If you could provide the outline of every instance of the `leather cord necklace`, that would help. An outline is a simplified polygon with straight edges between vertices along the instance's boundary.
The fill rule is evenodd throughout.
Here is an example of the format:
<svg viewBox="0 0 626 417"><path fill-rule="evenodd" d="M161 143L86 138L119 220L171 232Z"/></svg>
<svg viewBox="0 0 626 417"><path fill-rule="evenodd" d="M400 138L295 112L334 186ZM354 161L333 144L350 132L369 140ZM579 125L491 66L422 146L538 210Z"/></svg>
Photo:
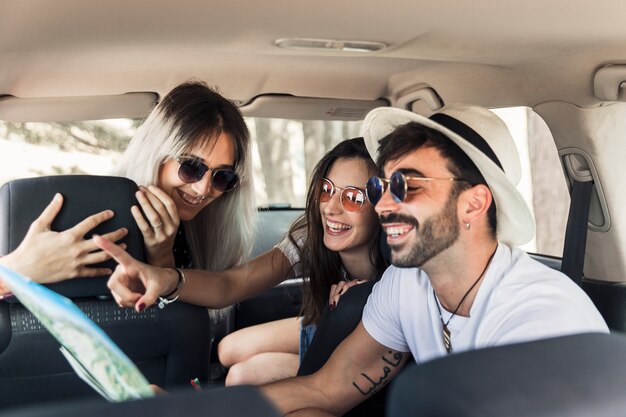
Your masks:
<svg viewBox="0 0 626 417"><path fill-rule="evenodd" d="M464 301L470 293L478 283L485 273L487 269L497 250L497 245L496 248L491 255L488 260L482 272L471 286L464 295L459 303L448 320L444 322L441 309L440 304L434 289L433 288L433 293L438 311L440 320L442 325L442 329L444 345L448 355L452 352L452 348L450 331L448 325L452 319L456 314L460 308Z"/></svg>

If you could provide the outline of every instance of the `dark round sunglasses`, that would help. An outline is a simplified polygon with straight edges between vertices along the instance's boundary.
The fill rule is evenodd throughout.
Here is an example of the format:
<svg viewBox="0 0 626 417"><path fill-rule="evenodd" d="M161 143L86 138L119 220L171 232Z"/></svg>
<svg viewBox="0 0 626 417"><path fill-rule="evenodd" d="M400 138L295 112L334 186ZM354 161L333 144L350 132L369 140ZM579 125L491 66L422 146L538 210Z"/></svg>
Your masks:
<svg viewBox="0 0 626 417"><path fill-rule="evenodd" d="M180 157L176 159L180 166L178 172L178 176L184 183L194 183L199 181L205 176L208 171L212 171L211 182L213 188L220 192L227 192L235 188L239 180L238 174L232 169L222 168L211 168L198 158L190 158Z"/></svg>
<svg viewBox="0 0 626 417"><path fill-rule="evenodd" d="M320 195L320 202L328 202L337 191L340 191L340 203L345 211L352 212L358 212L366 201L366 196L363 190L353 186L349 186L342 188L335 186L328 178L324 178L321 180Z"/></svg>
<svg viewBox="0 0 626 417"><path fill-rule="evenodd" d="M386 189L386 184L389 184L390 193L396 203L400 203L404 201L408 193L415 190L411 187L408 186L408 181L430 182L434 181L443 180L452 182L457 181L464 181L463 179L453 178L437 178L410 176L405 176L401 171L395 171L388 180L387 179L374 176L370 177L366 185L366 189L367 197L371 204L375 206L381 199Z"/></svg>

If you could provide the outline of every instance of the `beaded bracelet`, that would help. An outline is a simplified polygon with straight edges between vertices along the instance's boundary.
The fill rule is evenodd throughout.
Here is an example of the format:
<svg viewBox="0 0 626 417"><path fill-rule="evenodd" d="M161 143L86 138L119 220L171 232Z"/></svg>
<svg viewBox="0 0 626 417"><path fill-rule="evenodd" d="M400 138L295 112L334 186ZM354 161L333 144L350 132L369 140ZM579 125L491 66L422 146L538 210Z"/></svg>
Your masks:
<svg viewBox="0 0 626 417"><path fill-rule="evenodd" d="M169 304L175 302L179 297L183 287L185 283L185 276L183 272L180 268L173 268L178 274L178 281L177 285L174 290L166 295L157 297L159 301L158 304L158 308L162 309Z"/></svg>

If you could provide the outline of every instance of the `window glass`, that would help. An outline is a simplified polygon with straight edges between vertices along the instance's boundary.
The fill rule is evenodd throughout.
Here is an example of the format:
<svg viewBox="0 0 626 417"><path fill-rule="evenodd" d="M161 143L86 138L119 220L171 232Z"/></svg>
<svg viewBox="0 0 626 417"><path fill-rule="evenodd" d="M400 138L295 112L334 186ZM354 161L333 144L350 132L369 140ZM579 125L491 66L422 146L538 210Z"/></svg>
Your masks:
<svg viewBox="0 0 626 417"><path fill-rule="evenodd" d="M117 159L127 146L130 139L141 121L128 119L116 119L112 120L86 121L67 123L42 123L38 122L14 123L0 121L0 185L13 179L46 175L75 174L91 174L104 175L110 172Z"/></svg>
<svg viewBox="0 0 626 417"><path fill-rule="evenodd" d="M526 251L552 256L562 257L563 246L570 199L567 186L554 141L548 127L540 116L531 109L526 107L492 109L495 113L503 119L509 128L515 141L520 155L522 166L522 178L517 187L533 211L537 225L535 239L523 247Z"/></svg>
<svg viewBox="0 0 626 417"><path fill-rule="evenodd" d="M262 207L287 207L304 208L307 189L312 170L323 155L343 139L357 137L361 122L325 121L305 121L263 118L245 118L252 137L255 186L257 193L257 202Z"/></svg>
<svg viewBox="0 0 626 417"><path fill-rule="evenodd" d="M0 121L0 185L15 178L62 174L89 174L104 175L109 173L142 120L116 119L67 123L10 123ZM303 208L309 179L312 170L321 157L341 140L358 136L360 122L322 121L304 121L262 118L245 118L251 134L255 186L259 205L263 207L286 207ZM528 107L493 109L509 127L515 140L522 162L522 178L518 188L534 212L537 228L536 239L523 247L526 251L561 257L569 202L569 195L553 139L544 121Z"/></svg>
<svg viewBox="0 0 626 417"><path fill-rule="evenodd" d="M85 174L106 175L111 171L142 120L115 119L67 123L18 123L0 122L0 184L19 178L47 175L70 174ZM360 122L316 121L302 121L260 118L245 118L251 133L255 185L257 192L257 199L260 206L304 208L309 175L317 161L330 149L343 139L357 136Z"/></svg>

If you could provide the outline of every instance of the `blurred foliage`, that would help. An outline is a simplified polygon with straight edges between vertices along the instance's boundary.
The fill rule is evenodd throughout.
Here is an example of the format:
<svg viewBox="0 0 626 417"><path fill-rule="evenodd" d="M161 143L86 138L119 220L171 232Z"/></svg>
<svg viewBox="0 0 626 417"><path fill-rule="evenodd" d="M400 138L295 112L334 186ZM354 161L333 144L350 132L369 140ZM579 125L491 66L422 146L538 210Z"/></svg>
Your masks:
<svg viewBox="0 0 626 417"><path fill-rule="evenodd" d="M252 135L253 141L256 141L261 166L255 168L255 185L257 189L257 198L260 204L287 205L293 207L304 207L306 191L312 171L323 155L344 139L350 138L358 135L360 123L356 122L301 120L255 118L254 121L248 120Z"/></svg>
<svg viewBox="0 0 626 417"><path fill-rule="evenodd" d="M105 121L84 121L68 123L52 122L48 123L30 122L0 122L0 137L10 141L18 141L38 145L52 146L62 151L77 151L98 154L110 151L123 152L126 148L132 134L141 123L141 120L132 120L129 126L121 126Z"/></svg>
<svg viewBox="0 0 626 417"><path fill-rule="evenodd" d="M262 205L286 205L294 207L304 207L304 200L311 172L322 156L339 142L357 135L360 123L354 122L295 120L260 118L245 118L256 146L254 174L258 202ZM100 159L106 165L114 165L115 154L123 153L142 120L117 119L119 120L83 121L63 123L57 122L0 122L0 139L14 143L34 145L42 148L47 164L34 162L27 172L19 172L16 176L67 174L89 174L94 165L90 162L82 163L71 154L82 154L98 155L112 160ZM7 181L14 178L7 172L0 180ZM60 151L61 156L51 150ZM78 158L82 161L85 155Z"/></svg>

